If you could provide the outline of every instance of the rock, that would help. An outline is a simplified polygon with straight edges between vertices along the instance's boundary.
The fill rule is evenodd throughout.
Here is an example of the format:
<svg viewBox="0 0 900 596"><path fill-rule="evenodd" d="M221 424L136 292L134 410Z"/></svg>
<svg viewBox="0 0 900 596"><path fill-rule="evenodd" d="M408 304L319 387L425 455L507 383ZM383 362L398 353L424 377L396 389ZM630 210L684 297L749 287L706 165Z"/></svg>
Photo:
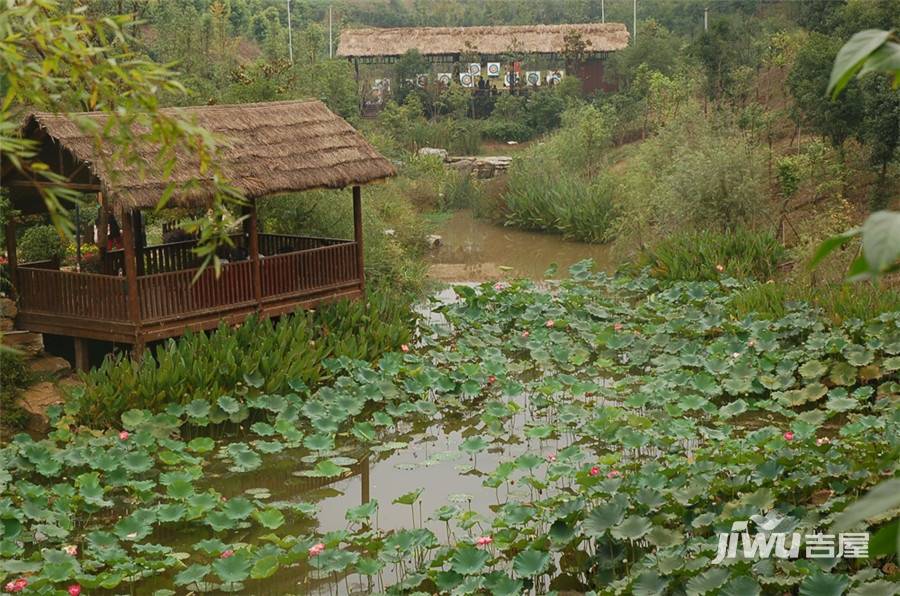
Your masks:
<svg viewBox="0 0 900 596"><path fill-rule="evenodd" d="M3 334L2 341L3 345L10 347L30 356L34 356L43 351L43 336L39 333L35 333L27 331L13 331Z"/></svg>
<svg viewBox="0 0 900 596"><path fill-rule="evenodd" d="M508 143L506 144L511 145L516 145L519 143L516 141L511 140L506 142Z"/></svg>
<svg viewBox="0 0 900 596"><path fill-rule="evenodd" d="M385 229L384 231L384 235L389 237L393 237L396 235L396 231L393 229Z"/></svg>
<svg viewBox="0 0 900 596"><path fill-rule="evenodd" d="M446 160L448 156L448 151L444 149L428 147L423 147L418 150L417 155L422 156L434 156L438 157L442 160Z"/></svg>
<svg viewBox="0 0 900 596"><path fill-rule="evenodd" d="M425 240L429 247L433 249L438 247L442 245L442 236L434 234L429 234L431 235L426 236Z"/></svg>
<svg viewBox="0 0 900 596"><path fill-rule="evenodd" d="M51 382L40 382L22 391L16 404L28 414L27 426L29 430L39 433L47 433L50 429L49 421L46 412L50 406L63 403L63 396L57 385Z"/></svg>
<svg viewBox="0 0 900 596"><path fill-rule="evenodd" d="M17 305L12 299L4 297L5 298L0 298L0 316L5 317L11 318L15 318L17 314Z"/></svg>
<svg viewBox="0 0 900 596"><path fill-rule="evenodd" d="M42 355L29 362L29 368L32 373L39 375L45 375L60 376L71 371L71 364L65 359L57 356L47 355Z"/></svg>

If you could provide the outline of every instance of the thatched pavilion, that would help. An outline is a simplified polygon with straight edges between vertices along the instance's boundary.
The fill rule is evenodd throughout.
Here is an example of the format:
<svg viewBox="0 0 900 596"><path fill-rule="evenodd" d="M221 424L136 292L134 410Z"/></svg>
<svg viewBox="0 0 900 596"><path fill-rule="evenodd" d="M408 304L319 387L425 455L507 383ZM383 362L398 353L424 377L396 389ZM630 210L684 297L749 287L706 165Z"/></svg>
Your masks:
<svg viewBox="0 0 900 596"><path fill-rule="evenodd" d="M394 175L394 168L354 128L319 101L288 101L271 103L175 108L181 114L226 140L219 164L231 183L247 198L245 228L231 238L245 256L225 264L218 278L210 268L199 275L194 239L144 246L140 211L154 208L169 182L187 182L197 175L187 158L179 158L169 177L151 168L158 147L137 147L148 167L142 177L132 170L113 176L98 153L93 135L85 134L68 115L37 113L28 116L21 134L40 143L38 158L65 177L67 188L98 195L100 228L103 234L111 217L120 223L122 248L106 250L106 238L100 239L100 273L60 270L58 263L17 263L15 221L7 223L6 237L10 271L19 304L18 326L28 330L75 338L76 365L84 367L87 361L85 340L94 339L129 344L138 355L147 342L181 335L187 330L212 329L222 321L237 324L252 314L275 316L328 300L359 297L364 291L361 185ZM258 233L256 199L280 193L352 186L355 238L348 240ZM5 161L0 168L13 208L26 215L44 212L45 207L36 185L43 184L23 177ZM212 186L201 181L170 199L169 205L196 208L211 204ZM104 123L102 112L72 115Z"/></svg>
<svg viewBox="0 0 900 596"><path fill-rule="evenodd" d="M391 63L410 50L416 50L433 63L457 63L465 56L478 56L481 62L502 62L511 54L535 56L557 60L569 57L573 50L577 50L579 63L574 73L580 78L587 92L603 87L603 61L610 53L627 48L630 36L624 23L584 23L572 24L509 26L375 28L350 29L341 32L337 55L352 60L357 70L360 63Z"/></svg>

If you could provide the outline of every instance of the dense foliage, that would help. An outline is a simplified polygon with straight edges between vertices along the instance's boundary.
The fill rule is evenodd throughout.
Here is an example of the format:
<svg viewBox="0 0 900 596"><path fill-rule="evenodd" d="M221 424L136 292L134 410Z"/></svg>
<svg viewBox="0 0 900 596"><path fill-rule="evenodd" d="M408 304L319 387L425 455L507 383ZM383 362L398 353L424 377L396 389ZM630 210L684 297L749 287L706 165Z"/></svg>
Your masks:
<svg viewBox="0 0 900 596"><path fill-rule="evenodd" d="M106 359L101 366L83 375L84 386L73 390L75 399L79 405L79 421L88 424L114 424L125 410L139 407L161 412L167 405L199 400L215 403L221 397L240 389L250 393L282 393L297 385L314 387L331 377L323 362L330 358L345 357L369 361L410 341L409 314L404 302L374 293L368 301L349 302L345 301L295 313L277 321L250 319L240 326L232 327L222 323L212 334L194 333L168 342L136 363L127 355Z"/></svg>
<svg viewBox="0 0 900 596"><path fill-rule="evenodd" d="M851 530L873 532L868 559L762 559L713 564L719 533L752 516L766 514L789 533L826 532L840 513L883 477L898 474L900 322L896 313L832 326L800 304L776 320L728 317L727 308L738 282L726 276L713 281L663 284L650 278L614 278L591 274L584 262L572 268L573 279L544 292L527 283L456 289L463 301L443 310L451 325L423 330L421 344L370 363L343 358L325 360L334 382L313 392L299 384L282 393L234 391L213 401L197 398L168 404L161 413L132 408L107 430L77 427L77 402L55 413L53 433L40 441L22 434L2 450L2 568L8 580L25 582L28 593L54 593L70 585L150 591L154 574L183 589L266 591L266 578L292 573L305 592L322 582L358 577L364 591L520 594L523 589L613 593L751 594L797 592L803 595L892 593L897 571L889 562L894 513L853 515ZM346 510L347 528L323 534L296 523L317 510L312 502L273 499L270 490L239 482L250 471L289 460L305 478L342 477L362 457L377 457L406 447L402 429L419 418L466 429L453 451L439 456L459 458L458 473L478 474L499 500L488 516L468 509L463 496L405 528L384 528L374 523L380 504L374 501ZM516 444L516 454L484 468L478 454ZM202 480L218 459L227 467L221 490ZM225 439L210 427L227 421L243 426L240 436ZM163 538L176 528L188 538L173 548ZM396 500L413 509L424 487ZM451 539L439 538L438 527L448 527Z"/></svg>

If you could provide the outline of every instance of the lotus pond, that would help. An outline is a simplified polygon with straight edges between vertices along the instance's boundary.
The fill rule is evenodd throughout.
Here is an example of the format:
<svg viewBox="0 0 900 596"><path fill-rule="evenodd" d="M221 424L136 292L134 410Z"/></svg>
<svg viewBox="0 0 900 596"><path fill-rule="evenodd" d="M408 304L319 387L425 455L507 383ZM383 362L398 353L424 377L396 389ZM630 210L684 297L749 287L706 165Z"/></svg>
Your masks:
<svg viewBox="0 0 900 596"><path fill-rule="evenodd" d="M21 435L0 450L0 564L8 590L31 594L102 593L474 593L723 594L897 594L900 578L892 553L897 530L895 515L870 515L852 530L871 533L868 558L737 559L714 563L719 535L753 516L776 512L783 532L826 533L837 515L880 481L897 474L900 451L900 312L834 326L800 303L781 319L732 318L728 305L739 284L733 280L662 284L650 278L595 275L586 261L572 266L570 280L537 287L530 282L457 288L458 302L437 307L444 320L419 324L416 344L371 363L343 358L324 362L336 381L313 390L296 381L285 395L264 394L253 377L213 405L201 399L161 411L128 410L116 429L75 427L77 399L54 413L54 431L43 440Z"/></svg>

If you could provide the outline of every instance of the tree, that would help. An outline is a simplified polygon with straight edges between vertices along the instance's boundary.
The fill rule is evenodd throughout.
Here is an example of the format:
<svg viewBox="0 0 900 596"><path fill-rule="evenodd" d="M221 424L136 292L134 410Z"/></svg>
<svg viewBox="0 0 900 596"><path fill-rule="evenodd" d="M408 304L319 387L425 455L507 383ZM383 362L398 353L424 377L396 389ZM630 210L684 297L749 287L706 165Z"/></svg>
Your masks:
<svg viewBox="0 0 900 596"><path fill-rule="evenodd" d="M822 34L813 33L800 49L787 81L788 87L795 100L798 112L795 116L797 120L810 126L818 133L828 138L835 147L841 150L846 140L851 137L860 135L863 118L863 111L860 88L854 84L840 97L833 101L826 101L824 91L827 87L832 64L839 50L839 42Z"/></svg>
<svg viewBox="0 0 900 596"><path fill-rule="evenodd" d="M27 111L38 110L56 112L91 110L105 112L108 125L99 130L86 120L74 118L76 126L113 151L103 155L107 171L116 172L126 165L136 167L141 174L146 166L134 147L148 144L160 147L154 163L148 166L164 171L174 165L177 149L190 151L198 162L196 177L212 184L214 191L213 216L195 224L201 240L198 252L206 264L218 265L214 250L219 243L228 242L228 228L234 221L230 208L241 202L240 194L228 184L216 165L218 142L208 131L175 114L160 111L158 96L162 93L185 93L184 89L170 69L139 57L131 51L125 28L132 21L127 17L93 18L83 11L63 12L56 0L21 0L0 11L0 68L4 100L0 106L0 149L13 167L31 180L48 182L39 189L52 221L61 232L72 235L73 226L63 201L79 202L80 195L61 186L63 178L52 173L36 155L36 143L19 137L19 123ZM163 206L180 187L172 183L164 191L159 203Z"/></svg>

